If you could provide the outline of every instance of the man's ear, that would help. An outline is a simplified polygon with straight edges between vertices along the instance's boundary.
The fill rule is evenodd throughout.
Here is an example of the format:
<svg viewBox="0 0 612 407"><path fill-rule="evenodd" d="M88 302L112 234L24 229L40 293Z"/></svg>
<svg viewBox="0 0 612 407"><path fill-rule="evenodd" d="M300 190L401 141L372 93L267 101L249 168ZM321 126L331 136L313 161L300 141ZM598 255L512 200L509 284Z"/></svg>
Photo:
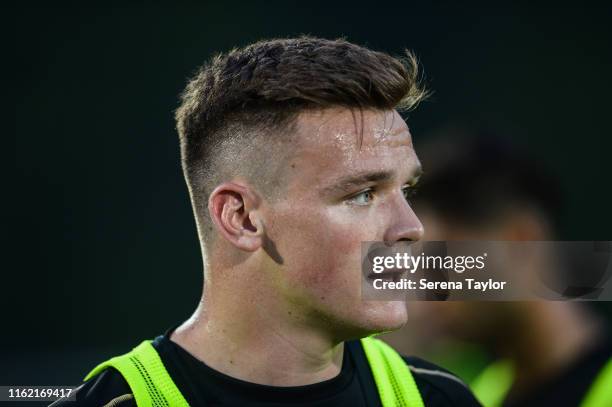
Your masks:
<svg viewBox="0 0 612 407"><path fill-rule="evenodd" d="M227 182L216 187L209 197L208 206L210 216L219 233L229 242L241 250L250 251L255 251L263 245L263 223L260 218L260 214L257 210L260 203L260 199L256 192L246 186L233 182Z"/></svg>

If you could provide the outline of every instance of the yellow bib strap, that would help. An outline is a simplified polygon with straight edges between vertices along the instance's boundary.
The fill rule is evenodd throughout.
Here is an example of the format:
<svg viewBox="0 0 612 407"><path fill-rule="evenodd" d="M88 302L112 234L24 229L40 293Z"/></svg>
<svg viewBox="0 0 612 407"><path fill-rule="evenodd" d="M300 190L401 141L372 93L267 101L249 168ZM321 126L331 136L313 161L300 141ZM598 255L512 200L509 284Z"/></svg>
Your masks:
<svg viewBox="0 0 612 407"><path fill-rule="evenodd" d="M585 398L581 404L581 407L604 407L612 405L612 359L610 359L597 376L594 382L589 389Z"/></svg>
<svg viewBox="0 0 612 407"><path fill-rule="evenodd" d="M189 405L172 380L164 366L157 352L149 340L145 340L130 352L113 358L96 366L84 379L85 382L98 374L108 367L112 367L118 370L127 382L131 389L138 406L169 407L188 407Z"/></svg>
<svg viewBox="0 0 612 407"><path fill-rule="evenodd" d="M372 372L383 407L425 407L421 395L410 370L400 355L392 348L383 341L369 337L361 339L361 342Z"/></svg>

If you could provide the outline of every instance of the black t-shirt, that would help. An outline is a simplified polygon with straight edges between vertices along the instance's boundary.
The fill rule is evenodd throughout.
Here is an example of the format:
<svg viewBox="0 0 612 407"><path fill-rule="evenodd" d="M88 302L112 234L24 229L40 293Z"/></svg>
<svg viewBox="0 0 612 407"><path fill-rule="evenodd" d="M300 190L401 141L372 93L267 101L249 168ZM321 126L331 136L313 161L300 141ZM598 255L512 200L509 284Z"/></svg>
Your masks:
<svg viewBox="0 0 612 407"><path fill-rule="evenodd" d="M342 406L361 407L381 405L373 378L364 352L359 341L345 341L345 352L341 372L334 378L315 384L292 387L276 387L251 383L234 378L212 369L169 338L174 328L170 328L165 334L154 339L152 344L159 354L162 361L177 387L191 406L294 406L335 407ZM479 404L465 385L457 377L434 365L415 357L406 357L405 360L411 370L426 407L449 406L478 406ZM51 406L103 406L115 400L112 407L127 407L136 405L128 385L119 372L112 368L108 368L76 389L76 401L58 401Z"/></svg>

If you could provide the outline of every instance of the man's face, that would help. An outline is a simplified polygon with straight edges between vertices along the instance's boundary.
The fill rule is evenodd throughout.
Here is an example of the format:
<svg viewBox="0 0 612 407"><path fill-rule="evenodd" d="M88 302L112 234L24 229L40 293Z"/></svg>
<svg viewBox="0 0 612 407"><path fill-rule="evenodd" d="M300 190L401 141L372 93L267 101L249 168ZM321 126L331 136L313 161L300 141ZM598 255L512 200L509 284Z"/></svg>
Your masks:
<svg viewBox="0 0 612 407"><path fill-rule="evenodd" d="M324 111L304 113L299 116L297 138L288 167L283 197L263 206L262 210L267 234L275 253L275 261L267 265L280 292L291 305L296 313L319 323L328 324L339 335L355 335L397 328L406 322L406 303L397 301L361 301L361 243L367 241L385 241L391 243L403 240L417 240L422 237L423 227L408 203L406 196L420 173L420 164L414 151L408 127L397 111L364 111L363 115L346 109L329 109Z"/></svg>

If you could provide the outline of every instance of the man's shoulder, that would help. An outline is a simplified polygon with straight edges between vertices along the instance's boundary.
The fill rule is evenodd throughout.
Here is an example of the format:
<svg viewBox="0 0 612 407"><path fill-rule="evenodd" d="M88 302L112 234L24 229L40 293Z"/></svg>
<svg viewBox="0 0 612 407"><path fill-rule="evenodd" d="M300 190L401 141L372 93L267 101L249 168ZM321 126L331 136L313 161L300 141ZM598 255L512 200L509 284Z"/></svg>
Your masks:
<svg viewBox="0 0 612 407"><path fill-rule="evenodd" d="M103 406L108 404L118 407L135 407L136 405L132 392L128 384L120 373L116 369L109 367L97 375L91 378L81 385L75 390L75 401L61 400L61 399L50 405L54 407L96 406Z"/></svg>
<svg viewBox="0 0 612 407"><path fill-rule="evenodd" d="M458 377L449 371L439 366L415 356L402 356L412 374L423 399L435 405L464 406L479 406L480 404L475 398L468 386Z"/></svg>
<svg viewBox="0 0 612 407"><path fill-rule="evenodd" d="M466 384L455 375L443 368L418 357L401 355L411 372L425 405L428 406L459 406L464 407L480 405ZM375 387L374 381L370 374L363 374L364 371L370 371L369 363L359 339L347 342L352 354L355 355L355 362L357 370L362 372L361 375L362 379Z"/></svg>
<svg viewBox="0 0 612 407"><path fill-rule="evenodd" d="M137 406L131 389L128 383L122 374L112 366L108 366L98 374L83 383L75 389L75 401L59 400L50 406L56 407L95 406L104 406L108 404L117 407L128 407ZM160 349L160 344L166 334L155 337L150 343L159 353Z"/></svg>

